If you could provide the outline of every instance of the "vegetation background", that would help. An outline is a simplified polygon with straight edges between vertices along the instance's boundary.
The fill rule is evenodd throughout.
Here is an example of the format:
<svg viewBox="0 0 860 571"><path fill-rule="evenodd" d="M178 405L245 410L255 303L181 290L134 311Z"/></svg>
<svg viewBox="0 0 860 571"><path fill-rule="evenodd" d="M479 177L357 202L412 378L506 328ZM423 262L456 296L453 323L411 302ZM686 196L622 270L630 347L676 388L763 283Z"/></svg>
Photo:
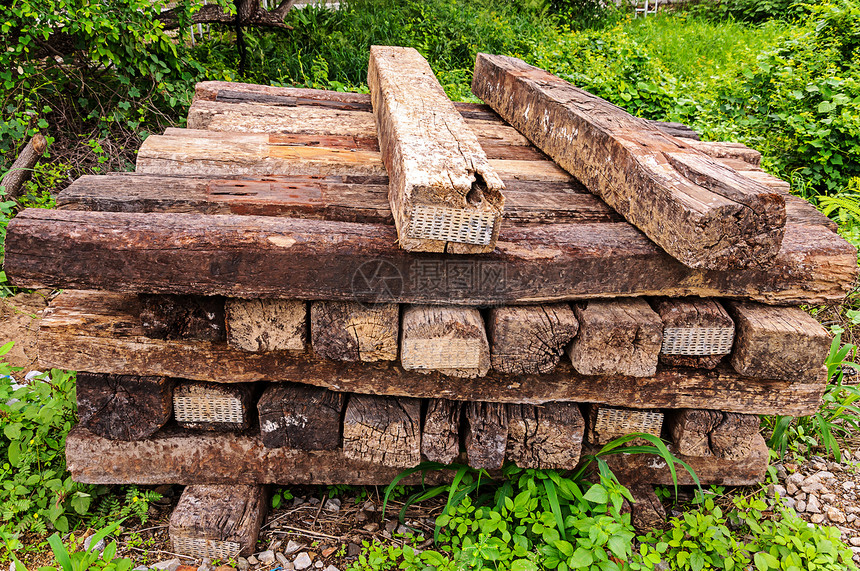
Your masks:
<svg viewBox="0 0 860 571"><path fill-rule="evenodd" d="M201 5L179 1L176 16L182 25L174 31L165 30L158 18L168 4L163 0L13 0L0 6L0 176L34 132L44 132L51 144L20 201L0 200L0 259L6 223L22 206L53 207L53 196L81 174L133 169L136 150L148 134L183 123L196 81L213 79L364 92L370 44L414 46L427 58L450 98L477 102L469 90L475 55L480 51L518 56L645 118L687 123L707 139L740 141L763 152L763 168L791 183L792 190L838 221L841 235L860 245L860 0L722 0L663 7L659 16L633 20L629 9L586 0L344 0L336 11L313 5L287 13L288 30L245 29L246 66L240 77L235 27L214 24L192 39L191 16ZM462 469L449 487L415 491L409 501L447 497L435 549L419 552L410 546L367 545L355 567L364 569L404 568L591 569L652 568L661 561L674 569L851 569L850 554L830 529L808 527L789 510L784 513L755 494L738 494L720 507L709 493L700 493L685 515L648 537L635 537L628 515L619 510L627 492L605 472L597 484L586 484L573 475L510 469L503 481L487 485L486 476ZM99 527L114 533L119 521L145 521L148 504L159 497L153 491L86 486L71 482L63 460L64 437L75 420L74 373L57 371L17 384L14 369L0 364L0 521L0 559L47 549L46 536L59 531L50 545L61 569L129 569L132 563L111 551L91 557L72 533ZM853 294L841 308L808 308L838 335L828 360L831 382L820 414L806 419L763 418L762 428L776 455L840 454L840 444L857 436L857 389L843 385L860 331L860 312ZM0 271L0 295L17 293ZM225 10L233 7L229 0L216 0Z"/></svg>

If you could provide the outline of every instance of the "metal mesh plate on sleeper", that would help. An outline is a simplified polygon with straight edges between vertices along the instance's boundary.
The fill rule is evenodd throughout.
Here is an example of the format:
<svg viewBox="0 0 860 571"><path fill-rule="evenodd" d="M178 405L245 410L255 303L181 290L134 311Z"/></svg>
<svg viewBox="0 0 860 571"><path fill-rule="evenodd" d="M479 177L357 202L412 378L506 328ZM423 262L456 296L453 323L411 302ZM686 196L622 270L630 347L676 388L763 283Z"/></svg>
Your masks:
<svg viewBox="0 0 860 571"><path fill-rule="evenodd" d="M243 423L243 413L241 403L239 399L229 397L201 396L174 396L174 412L177 422L198 423L232 423L239 424Z"/></svg>
<svg viewBox="0 0 860 571"><path fill-rule="evenodd" d="M173 537L171 538L175 552L200 559L204 558L215 559L229 559L238 556L241 550L241 546L238 542L228 541L213 540L201 538L180 537Z"/></svg>
<svg viewBox="0 0 860 571"><path fill-rule="evenodd" d="M418 205L412 209L407 235L411 239L427 239L479 245L490 245L495 225L499 215L491 212L479 212L445 207Z"/></svg>
<svg viewBox="0 0 860 571"><path fill-rule="evenodd" d="M734 328L702 328L668 327L664 329L661 353L669 355L709 355L730 354L734 337Z"/></svg>
<svg viewBox="0 0 860 571"><path fill-rule="evenodd" d="M664 415L659 412L602 407L598 411L594 430L602 435L611 434L623 435L635 432L642 432L657 435L661 433Z"/></svg>

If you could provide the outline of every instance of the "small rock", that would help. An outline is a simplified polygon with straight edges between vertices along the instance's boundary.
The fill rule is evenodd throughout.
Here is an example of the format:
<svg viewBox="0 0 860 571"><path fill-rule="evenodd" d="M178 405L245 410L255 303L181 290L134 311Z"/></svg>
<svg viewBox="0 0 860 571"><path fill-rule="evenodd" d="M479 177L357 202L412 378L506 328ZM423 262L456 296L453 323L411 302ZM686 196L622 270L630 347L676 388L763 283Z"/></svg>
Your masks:
<svg viewBox="0 0 860 571"><path fill-rule="evenodd" d="M259 564L259 560L253 555L252 555L248 557L248 563L251 565L257 565Z"/></svg>
<svg viewBox="0 0 860 571"><path fill-rule="evenodd" d="M809 484L804 484L801 488L802 491L808 494L812 494L821 492L823 485L819 482Z"/></svg>
<svg viewBox="0 0 860 571"><path fill-rule="evenodd" d="M783 481L787 478L788 474L785 468L782 464L778 464L776 467L777 475L778 479Z"/></svg>
<svg viewBox="0 0 860 571"><path fill-rule="evenodd" d="M398 520L394 519L387 521L384 526L384 529L390 533L391 533L397 528L398 524Z"/></svg>
<svg viewBox="0 0 860 571"><path fill-rule="evenodd" d="M341 505L341 499L334 498L326 501L324 508L326 511L335 512L339 512Z"/></svg>
<svg viewBox="0 0 860 571"><path fill-rule="evenodd" d="M840 510L832 506L827 508L826 512L827 518L830 522L837 523L845 523L846 519L845 514Z"/></svg>
<svg viewBox="0 0 860 571"><path fill-rule="evenodd" d="M322 557L327 558L337 551L338 547L334 546L333 547L329 547L322 550L321 553Z"/></svg>
<svg viewBox="0 0 860 571"><path fill-rule="evenodd" d="M360 523L366 521L368 518L367 514L363 511L359 511L355 516L355 520Z"/></svg>
<svg viewBox="0 0 860 571"><path fill-rule="evenodd" d="M217 567L214 571L234 571L234 568L228 565L222 565Z"/></svg>
<svg viewBox="0 0 860 571"><path fill-rule="evenodd" d="M809 513L821 513L821 505L819 499L814 495L810 495L807 502L806 511Z"/></svg>
<svg viewBox="0 0 860 571"><path fill-rule="evenodd" d="M295 570L295 566L293 562L289 561L286 562L286 563L282 565L284 571L293 571Z"/></svg>
<svg viewBox="0 0 860 571"><path fill-rule="evenodd" d="M402 535L411 534L412 532L407 526L403 525L398 525L396 533Z"/></svg>
<svg viewBox="0 0 860 571"><path fill-rule="evenodd" d="M799 489L797 485L793 482L789 480L786 484L786 490L789 495L793 495L797 493Z"/></svg>
<svg viewBox="0 0 860 571"><path fill-rule="evenodd" d="M787 484L792 484L799 487L799 485L804 481L804 477L800 472L796 472L788 476L787 481L786 479Z"/></svg>
<svg viewBox="0 0 860 571"><path fill-rule="evenodd" d="M301 505L306 501L304 497L301 497L297 496L292 498L292 506L295 507Z"/></svg>
<svg viewBox="0 0 860 571"><path fill-rule="evenodd" d="M150 567L143 565L135 567L131 570L133 571L149 571ZM16 571L14 567L10 565L10 571Z"/></svg>
<svg viewBox="0 0 860 571"><path fill-rule="evenodd" d="M780 497L784 497L787 495L787 491L785 487L781 485L777 484L772 484L768 487L769 495L772 497L779 495Z"/></svg>
<svg viewBox="0 0 860 571"><path fill-rule="evenodd" d="M274 552L278 552L284 541L280 540L276 540L271 544L270 545L268 549Z"/></svg>
<svg viewBox="0 0 860 571"><path fill-rule="evenodd" d="M798 492L793 496L798 500L807 500L807 494L804 492Z"/></svg>
<svg viewBox="0 0 860 571"><path fill-rule="evenodd" d="M379 530L379 526L376 522L372 522L363 526L363 530L370 532L375 532Z"/></svg>
<svg viewBox="0 0 860 571"><path fill-rule="evenodd" d="M856 484L852 481L844 481L841 486L843 490L848 491L853 490L856 486Z"/></svg>
<svg viewBox="0 0 860 571"><path fill-rule="evenodd" d="M302 552L297 556L293 562L296 570L301 571L311 566L312 562L311 558L306 552Z"/></svg>
<svg viewBox="0 0 860 571"><path fill-rule="evenodd" d="M794 509L796 508L797 501L794 498L790 497L785 497L787 498L783 498L783 503L787 508Z"/></svg>
<svg viewBox="0 0 860 571"><path fill-rule="evenodd" d="M239 571L247 571L250 567L250 565L247 559L243 557L238 557L237 560L237 569L239 569Z"/></svg>
<svg viewBox="0 0 860 571"><path fill-rule="evenodd" d="M287 556L298 551L303 548L303 545L298 543L293 540L289 540L285 549L284 552Z"/></svg>
<svg viewBox="0 0 860 571"><path fill-rule="evenodd" d="M850 524L855 522L858 518L856 514L848 514L846 518L846 522Z"/></svg>
<svg viewBox="0 0 860 571"><path fill-rule="evenodd" d="M173 559L161 561L152 565L152 568L161 571L176 571L181 564L180 558L173 558Z"/></svg>
<svg viewBox="0 0 860 571"><path fill-rule="evenodd" d="M272 564L275 560L275 556L274 552L270 550L266 550L256 555L257 559L264 564Z"/></svg>
<svg viewBox="0 0 860 571"><path fill-rule="evenodd" d="M835 478L834 474L829 471L821 471L816 474L817 477L818 475L819 480L823 480L825 481L830 480Z"/></svg>
<svg viewBox="0 0 860 571"><path fill-rule="evenodd" d="M844 509L849 513L856 514L860 515L860 507L856 506L848 506Z"/></svg>
<svg viewBox="0 0 860 571"><path fill-rule="evenodd" d="M340 571L338 568L333 565L328 565L330 566L326 567L324 571Z"/></svg>
<svg viewBox="0 0 860 571"><path fill-rule="evenodd" d="M372 500L368 500L363 504L362 509L363 510L369 512L374 512L376 511L376 507L373 501Z"/></svg>
<svg viewBox="0 0 860 571"><path fill-rule="evenodd" d="M824 515L819 513L820 514L813 514L810 518L810 522L816 524L820 524L824 521L825 517Z"/></svg>
<svg viewBox="0 0 860 571"><path fill-rule="evenodd" d="M836 503L837 499L836 495L832 493L827 493L829 494L824 494L821 496L821 500L829 504L831 504Z"/></svg>
<svg viewBox="0 0 860 571"><path fill-rule="evenodd" d="M101 538L95 545L92 550L99 553L103 552L106 546L105 538ZM95 535L89 535L84 541L84 547L85 551L90 551L92 541Z"/></svg>
<svg viewBox="0 0 860 571"><path fill-rule="evenodd" d="M197 571L213 571L213 569L211 565L211 561L208 559L204 559L200 566L198 566Z"/></svg>
<svg viewBox="0 0 860 571"><path fill-rule="evenodd" d="M856 536L858 537L852 537L848 540L851 546L860 547L860 536Z"/></svg>
<svg viewBox="0 0 860 571"><path fill-rule="evenodd" d="M324 567L324 563L322 561L318 560L314 562L314 568L318 569L322 569Z"/></svg>
<svg viewBox="0 0 860 571"><path fill-rule="evenodd" d="M796 505L796 511L799 513L805 512L807 507L806 501L804 500L797 500Z"/></svg>
<svg viewBox="0 0 860 571"><path fill-rule="evenodd" d="M311 497L308 501L309 504L312 505L316 505L320 503L320 501L319 499L315 497Z"/></svg>
<svg viewBox="0 0 860 571"><path fill-rule="evenodd" d="M349 543L347 547L347 555L350 557L357 557L361 552L361 547L354 543Z"/></svg>
<svg viewBox="0 0 860 571"><path fill-rule="evenodd" d="M281 565L283 567L286 563L290 562L289 561L284 554L280 552L276 552L276 558Z"/></svg>

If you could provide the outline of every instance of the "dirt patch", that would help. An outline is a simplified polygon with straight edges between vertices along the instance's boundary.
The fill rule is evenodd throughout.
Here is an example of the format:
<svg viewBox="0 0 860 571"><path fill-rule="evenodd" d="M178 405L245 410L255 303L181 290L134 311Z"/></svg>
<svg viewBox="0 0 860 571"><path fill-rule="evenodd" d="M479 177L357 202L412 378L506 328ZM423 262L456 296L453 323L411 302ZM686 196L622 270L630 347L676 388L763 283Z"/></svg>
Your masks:
<svg viewBox="0 0 860 571"><path fill-rule="evenodd" d="M34 368L37 360L36 347L36 342L41 316L49 301L49 292L35 291L0 299L0 345L13 341L14 345L11 351L1 358L11 365L17 367L22 367L21 375Z"/></svg>

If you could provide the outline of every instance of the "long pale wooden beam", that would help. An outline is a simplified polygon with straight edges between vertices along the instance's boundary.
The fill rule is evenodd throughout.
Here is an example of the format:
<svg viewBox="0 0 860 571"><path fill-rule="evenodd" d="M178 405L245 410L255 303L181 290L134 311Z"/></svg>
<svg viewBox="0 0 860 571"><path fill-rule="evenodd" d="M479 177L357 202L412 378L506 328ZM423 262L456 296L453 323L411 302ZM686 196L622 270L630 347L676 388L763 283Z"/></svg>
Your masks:
<svg viewBox="0 0 860 571"><path fill-rule="evenodd" d="M512 125L668 253L689 267L718 270L767 267L779 253L785 225L785 202L780 194L741 176L732 169L718 163L680 139L666 135L645 120L636 118L621 109L542 70L513 57L479 54L476 61L472 90Z"/></svg>
<svg viewBox="0 0 860 571"><path fill-rule="evenodd" d="M492 251L495 246L504 207L503 182L490 164L476 137L446 95L426 60L412 47L371 46L368 79L382 157L390 178L389 200L398 233L398 243L404 250L425 252L480 253Z"/></svg>

